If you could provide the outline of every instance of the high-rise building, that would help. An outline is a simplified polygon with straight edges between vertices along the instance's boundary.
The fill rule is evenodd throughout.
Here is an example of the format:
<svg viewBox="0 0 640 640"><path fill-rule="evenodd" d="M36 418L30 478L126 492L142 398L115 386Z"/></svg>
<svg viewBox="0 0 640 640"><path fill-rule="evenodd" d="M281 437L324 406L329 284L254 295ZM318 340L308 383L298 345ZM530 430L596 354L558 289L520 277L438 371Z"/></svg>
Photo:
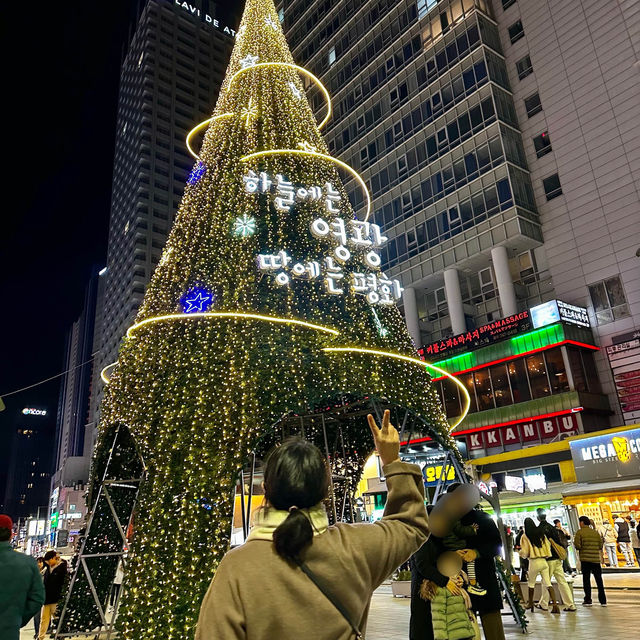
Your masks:
<svg viewBox="0 0 640 640"><path fill-rule="evenodd" d="M153 270L158 261L194 161L185 145L186 135L195 125L211 115L230 55L236 31L218 17L216 6L212 1L147 0L142 3L122 65L118 112L107 264L104 286L104 295L96 325L97 352L96 365L97 372L116 361L121 340L132 323ZM96 422L103 384L97 384L91 399L91 421Z"/></svg>
<svg viewBox="0 0 640 640"><path fill-rule="evenodd" d="M73 324L66 337L64 367L65 374L62 380L57 415L55 469L52 481L52 490L58 487L87 483L93 442L88 418L89 412L89 399L92 386L94 343L94 324L101 277L95 269L86 288L83 308L79 317Z"/></svg>
<svg viewBox="0 0 640 640"><path fill-rule="evenodd" d="M403 309L410 332L427 359L458 375L470 393L471 412L460 440L476 456L600 428L640 418L640 258L640 205L637 187L640 171L637 51L632 38L640 23L640 15L629 2L606 7L602 3L499 0L285 0L280 9L294 58L320 78L333 97L333 116L325 131L330 150L361 173L373 197L374 221L382 225L389 238L382 267L404 285ZM608 351L629 355L616 378L626 412L621 412L605 347L614 342L625 343ZM449 415L459 415L465 399L456 386L443 379L440 392ZM353 179L351 199L357 203L364 196ZM314 105L320 113L325 104L319 95ZM494 429L513 426L508 436Z"/></svg>
<svg viewBox="0 0 640 640"><path fill-rule="evenodd" d="M10 450L7 472L7 481L4 499L4 509L12 517L16 519L38 514L46 518L48 495L51 478L52 455L51 444L53 433L51 413L45 408L46 407L26 407L16 414L13 420L12 435L6 444Z"/></svg>

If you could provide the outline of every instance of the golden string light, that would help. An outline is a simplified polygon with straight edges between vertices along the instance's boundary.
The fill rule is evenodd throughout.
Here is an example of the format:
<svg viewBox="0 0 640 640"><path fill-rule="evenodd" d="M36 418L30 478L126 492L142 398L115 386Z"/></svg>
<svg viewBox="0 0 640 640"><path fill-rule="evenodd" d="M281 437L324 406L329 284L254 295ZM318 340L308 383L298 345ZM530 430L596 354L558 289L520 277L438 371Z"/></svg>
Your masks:
<svg viewBox="0 0 640 640"><path fill-rule="evenodd" d="M428 367L434 370L452 380L461 390L465 399L465 403L462 413L451 425L451 430L459 426L469 412L470 404L470 396L464 384L454 376L442 369L436 366L417 358L401 354L386 351L357 347L326 347L321 350L328 352L346 352L368 354L385 357L389 357Z"/></svg>
<svg viewBox="0 0 640 640"><path fill-rule="evenodd" d="M197 125L187 134L186 141L186 145L189 152L195 159L200 161L200 156L192 149L191 145L191 141L194 135L195 135L211 123L220 120L224 118L231 117L235 115L234 113L223 113L203 121Z"/></svg>
<svg viewBox="0 0 640 640"><path fill-rule="evenodd" d="M271 155L280 155L289 154L320 158L334 163L349 172L357 181L361 187L364 193L366 202L365 214L363 220L365 221L369 218L371 210L371 198L366 184L360 175L349 165L338 159L326 154L317 151L313 151L308 149L274 149L255 152L244 156L239 159L243 162L248 162L254 159Z"/></svg>
<svg viewBox="0 0 640 640"><path fill-rule="evenodd" d="M312 81L320 90L323 94L327 105L327 112L324 118L317 126L320 131L330 119L332 112L332 106L330 94L322 83L313 73L302 67L291 63L283 62L263 62L248 66L237 71L231 78L226 91L231 91L235 79L241 75L255 69L263 68L284 67L294 69Z"/></svg>
<svg viewBox="0 0 640 640"><path fill-rule="evenodd" d="M109 364L102 369L100 375L100 376L102 380L105 384L109 384L110 383L110 379L107 374L108 370L109 370L117 365L117 360L116 362Z"/></svg>
<svg viewBox="0 0 640 640"><path fill-rule="evenodd" d="M256 320L281 324L287 324L299 326L335 335L339 335L340 332L335 329L293 318L277 317L260 314L240 312L201 312L177 314L169 314L147 318L131 326L127 332L127 337L131 337L136 330L142 327L158 322L191 320L217 318L230 318Z"/></svg>

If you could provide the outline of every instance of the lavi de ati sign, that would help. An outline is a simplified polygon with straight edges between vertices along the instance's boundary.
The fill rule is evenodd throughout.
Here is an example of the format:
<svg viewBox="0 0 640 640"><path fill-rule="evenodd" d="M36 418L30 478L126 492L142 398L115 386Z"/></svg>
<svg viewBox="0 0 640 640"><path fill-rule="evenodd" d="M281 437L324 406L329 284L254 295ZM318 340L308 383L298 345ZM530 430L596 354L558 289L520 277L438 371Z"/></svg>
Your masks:
<svg viewBox="0 0 640 640"><path fill-rule="evenodd" d="M198 17L204 22L211 25L216 28L233 37L236 37L236 31L224 25L221 25L219 21L208 13L202 11L197 5L179 0L174 0L175 4L185 11L196 17Z"/></svg>

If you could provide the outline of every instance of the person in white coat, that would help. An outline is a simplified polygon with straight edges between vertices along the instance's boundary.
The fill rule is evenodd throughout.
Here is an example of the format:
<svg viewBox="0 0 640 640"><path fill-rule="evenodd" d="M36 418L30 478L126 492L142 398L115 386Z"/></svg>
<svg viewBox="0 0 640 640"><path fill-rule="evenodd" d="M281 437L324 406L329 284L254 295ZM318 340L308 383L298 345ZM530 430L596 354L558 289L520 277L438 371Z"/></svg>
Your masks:
<svg viewBox="0 0 640 640"><path fill-rule="evenodd" d="M599 531L604 540L604 549L607 555L611 567L618 567L617 550L617 539L618 535L612 524L607 520L605 520Z"/></svg>

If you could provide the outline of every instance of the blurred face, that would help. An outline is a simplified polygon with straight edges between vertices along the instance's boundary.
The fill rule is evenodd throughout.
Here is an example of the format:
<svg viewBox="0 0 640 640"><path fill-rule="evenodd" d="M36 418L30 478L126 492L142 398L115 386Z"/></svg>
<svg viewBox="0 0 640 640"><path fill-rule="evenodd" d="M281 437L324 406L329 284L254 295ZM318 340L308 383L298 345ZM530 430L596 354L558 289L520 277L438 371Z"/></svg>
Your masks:
<svg viewBox="0 0 640 640"><path fill-rule="evenodd" d="M440 555L437 560L437 570L443 575L451 578L457 575L462 568L462 558L456 553L451 550Z"/></svg>

